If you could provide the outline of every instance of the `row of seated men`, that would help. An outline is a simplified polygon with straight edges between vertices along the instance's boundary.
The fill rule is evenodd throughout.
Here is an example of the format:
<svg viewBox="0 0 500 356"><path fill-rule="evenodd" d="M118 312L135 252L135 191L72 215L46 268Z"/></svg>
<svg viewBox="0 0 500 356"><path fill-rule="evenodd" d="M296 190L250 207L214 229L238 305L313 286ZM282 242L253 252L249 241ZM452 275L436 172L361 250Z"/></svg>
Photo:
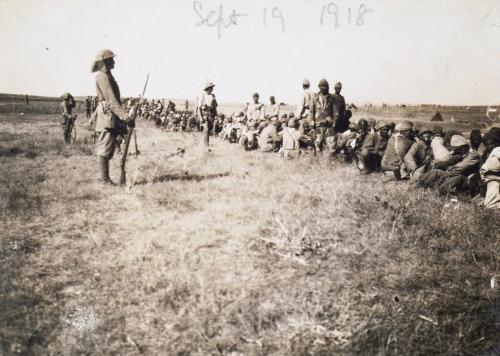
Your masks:
<svg viewBox="0 0 500 356"><path fill-rule="evenodd" d="M396 180L406 180L423 187L435 188L442 194L469 194L474 197L484 196L484 206L500 208L500 196L499 192L500 180L500 128L494 127L483 135L479 130L472 130L466 138L462 133L452 130L444 131L440 125L417 128L411 121L392 122L361 119L356 122L350 122L348 130L338 134L325 135L319 143L316 131L308 120L298 120L293 113L283 115L278 119L274 118L266 121L257 121L247 120L243 112L236 117L230 115L222 120L222 124L215 131L222 139L239 144L246 150L259 150L263 152L277 152L285 158L294 158L310 152L327 154L333 158L356 164L361 174L380 172L393 175Z"/></svg>

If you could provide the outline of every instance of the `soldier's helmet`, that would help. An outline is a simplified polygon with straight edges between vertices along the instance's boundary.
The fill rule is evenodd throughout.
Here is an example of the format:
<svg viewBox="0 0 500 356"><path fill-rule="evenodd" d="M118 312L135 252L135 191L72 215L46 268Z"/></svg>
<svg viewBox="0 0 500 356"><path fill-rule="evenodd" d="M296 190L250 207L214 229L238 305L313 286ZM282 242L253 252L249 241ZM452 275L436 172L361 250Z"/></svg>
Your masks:
<svg viewBox="0 0 500 356"><path fill-rule="evenodd" d="M420 135L423 135L425 133L430 133L432 134L433 132L432 128L429 126L423 126L420 131Z"/></svg>
<svg viewBox="0 0 500 356"><path fill-rule="evenodd" d="M358 121L356 129L358 131L367 131L368 129L368 121L365 119L363 118Z"/></svg>
<svg viewBox="0 0 500 356"><path fill-rule="evenodd" d="M98 52L98 53L96 57L92 66L92 72L96 72L98 70L100 65L107 59L114 58L116 55L111 50L107 49L103 49Z"/></svg>
<svg viewBox="0 0 500 356"><path fill-rule="evenodd" d="M61 97L61 99L66 100L70 100L72 97L73 96L69 93L68 92L64 93Z"/></svg>
<svg viewBox="0 0 500 356"><path fill-rule="evenodd" d="M215 84L214 83L210 81L206 81L205 85L204 86L204 90L208 90L207 89L215 87Z"/></svg>
<svg viewBox="0 0 500 356"><path fill-rule="evenodd" d="M310 85L310 83L308 79L304 79L303 82L303 86L305 86L309 87Z"/></svg>
<svg viewBox="0 0 500 356"><path fill-rule="evenodd" d="M376 123L377 123L375 119L371 117L365 120L368 122L369 126L373 127L374 128L376 127Z"/></svg>
<svg viewBox="0 0 500 356"><path fill-rule="evenodd" d="M376 128L377 130L381 130L383 128L389 128L390 124L388 122L381 120L379 120L376 125Z"/></svg>
<svg viewBox="0 0 500 356"><path fill-rule="evenodd" d="M318 87L324 86L328 87L329 85L328 81L325 79L321 79L318 84Z"/></svg>
<svg viewBox="0 0 500 356"><path fill-rule="evenodd" d="M335 88L341 89L342 87L342 83L340 82L336 82L334 89Z"/></svg>
<svg viewBox="0 0 500 356"><path fill-rule="evenodd" d="M408 131L412 130L413 126L411 122L405 120L397 124L395 128L395 131L400 132Z"/></svg>

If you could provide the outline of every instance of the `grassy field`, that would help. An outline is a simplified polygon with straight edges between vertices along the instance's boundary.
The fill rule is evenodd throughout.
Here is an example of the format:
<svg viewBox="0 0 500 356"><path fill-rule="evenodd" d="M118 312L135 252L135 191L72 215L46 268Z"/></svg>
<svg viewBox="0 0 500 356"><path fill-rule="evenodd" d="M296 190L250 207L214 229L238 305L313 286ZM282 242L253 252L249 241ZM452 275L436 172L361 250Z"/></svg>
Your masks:
<svg viewBox="0 0 500 356"><path fill-rule="evenodd" d="M77 145L64 146L57 115L0 114L0 262L0 355L160 355L351 355L494 355L500 353L500 220L497 213L485 210L462 198L458 202L380 175L359 176L354 168L316 157L305 157L296 161L283 161L276 155L245 151L214 139L211 154L200 149L201 137L196 134L163 133L141 121L137 130L141 155L128 161L128 180L136 185L127 189L97 185L97 162L92 146L82 143L88 133L79 120ZM118 158L112 160L112 179L118 180ZM186 155L166 158L179 147L185 147Z"/></svg>

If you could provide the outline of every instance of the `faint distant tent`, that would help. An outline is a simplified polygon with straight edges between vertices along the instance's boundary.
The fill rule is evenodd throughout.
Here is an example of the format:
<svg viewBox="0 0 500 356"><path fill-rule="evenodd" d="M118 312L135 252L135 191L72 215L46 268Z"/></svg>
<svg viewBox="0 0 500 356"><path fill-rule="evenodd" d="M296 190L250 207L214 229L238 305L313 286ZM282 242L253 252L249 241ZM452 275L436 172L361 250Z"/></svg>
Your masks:
<svg viewBox="0 0 500 356"><path fill-rule="evenodd" d="M436 111L436 112L433 116L430 121L443 121L443 119L439 111Z"/></svg>

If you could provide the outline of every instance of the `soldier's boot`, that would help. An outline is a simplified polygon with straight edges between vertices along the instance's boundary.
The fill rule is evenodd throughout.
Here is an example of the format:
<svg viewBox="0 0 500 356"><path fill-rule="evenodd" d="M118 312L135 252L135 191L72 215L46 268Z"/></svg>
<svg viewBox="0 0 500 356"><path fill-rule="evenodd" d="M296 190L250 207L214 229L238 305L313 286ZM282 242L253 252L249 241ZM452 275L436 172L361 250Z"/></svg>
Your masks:
<svg viewBox="0 0 500 356"><path fill-rule="evenodd" d="M99 160L101 177L100 177L99 181L102 183L106 185L111 185L115 186L116 184L112 182L109 176L109 159L106 157L99 156Z"/></svg>

